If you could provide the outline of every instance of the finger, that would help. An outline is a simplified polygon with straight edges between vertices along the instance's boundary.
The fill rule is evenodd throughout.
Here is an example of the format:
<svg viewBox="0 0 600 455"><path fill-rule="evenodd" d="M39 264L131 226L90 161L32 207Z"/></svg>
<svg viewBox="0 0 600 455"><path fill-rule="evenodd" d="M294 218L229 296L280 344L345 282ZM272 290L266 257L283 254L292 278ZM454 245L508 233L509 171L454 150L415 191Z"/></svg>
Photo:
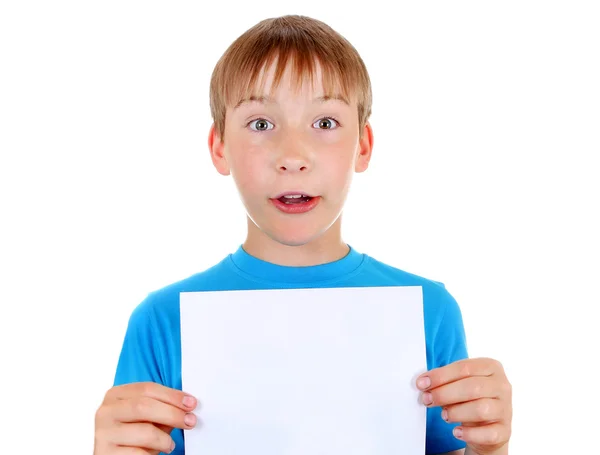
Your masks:
<svg viewBox="0 0 600 455"><path fill-rule="evenodd" d="M440 386L449 383L473 376L484 376L488 377L503 371L502 365L497 360L486 358L474 358L472 359L466 359L457 361L442 367L436 368L424 373L417 378L417 387L422 390L432 389Z"/></svg>
<svg viewBox="0 0 600 455"><path fill-rule="evenodd" d="M138 447L130 447L120 446L110 452L111 455L159 455L161 452L158 450L147 449Z"/></svg>
<svg viewBox="0 0 600 455"><path fill-rule="evenodd" d="M497 381L491 378L485 377L469 377L465 379L440 386L434 389L430 389L422 394L422 402L429 407L442 406L446 406L476 400L482 398L499 398L500 391L497 386Z"/></svg>
<svg viewBox="0 0 600 455"><path fill-rule="evenodd" d="M487 449L499 448L508 442L510 435L510 427L500 422L490 424L481 426L458 426L453 431L455 437L464 441L469 445L475 448L478 446L483 446Z"/></svg>
<svg viewBox="0 0 600 455"><path fill-rule="evenodd" d="M475 400L445 407L442 411L442 418L448 422L475 423L490 423L505 418L504 412L504 408L500 400L487 398Z"/></svg>
<svg viewBox="0 0 600 455"><path fill-rule="evenodd" d="M193 410L197 407L198 403L196 399L182 391L151 382L139 382L112 387L107 393L104 402L115 400L122 400L140 396L144 396L150 398L175 406L187 411Z"/></svg>
<svg viewBox="0 0 600 455"><path fill-rule="evenodd" d="M194 427L196 422L196 417L192 412L188 413L176 407L148 397L143 396L126 400L120 400L106 406L113 420L126 423L135 422L148 422L173 428L189 429Z"/></svg>
<svg viewBox="0 0 600 455"><path fill-rule="evenodd" d="M161 452L170 453L174 447L174 441L170 436L153 425L149 423L132 423L124 425L120 425L112 431L113 440L112 441L115 445L135 448L139 448Z"/></svg>
<svg viewBox="0 0 600 455"><path fill-rule="evenodd" d="M164 433L170 434L173 430L175 428L167 425L160 424L156 424L156 425L160 430L166 432Z"/></svg>
<svg viewBox="0 0 600 455"><path fill-rule="evenodd" d="M112 449L111 455L115 454L116 455L159 455L160 451L135 447L119 447L116 449Z"/></svg>

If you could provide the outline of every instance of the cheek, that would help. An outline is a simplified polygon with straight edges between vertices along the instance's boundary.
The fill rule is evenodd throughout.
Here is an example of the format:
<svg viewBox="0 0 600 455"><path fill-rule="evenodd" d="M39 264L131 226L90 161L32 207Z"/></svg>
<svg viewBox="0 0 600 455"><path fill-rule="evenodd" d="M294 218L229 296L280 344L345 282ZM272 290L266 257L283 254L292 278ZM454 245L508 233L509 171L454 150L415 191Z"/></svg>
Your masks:
<svg viewBox="0 0 600 455"><path fill-rule="evenodd" d="M322 163L333 181L334 179L338 185L343 185L347 180L351 178L354 172L356 149L356 144L347 142L338 143L329 147L326 153L323 154L324 159Z"/></svg>
<svg viewBox="0 0 600 455"><path fill-rule="evenodd" d="M268 169L268 154L261 148L254 146L242 145L230 154L230 164L233 176L238 187L245 193L253 193L261 190L267 182L266 170Z"/></svg>

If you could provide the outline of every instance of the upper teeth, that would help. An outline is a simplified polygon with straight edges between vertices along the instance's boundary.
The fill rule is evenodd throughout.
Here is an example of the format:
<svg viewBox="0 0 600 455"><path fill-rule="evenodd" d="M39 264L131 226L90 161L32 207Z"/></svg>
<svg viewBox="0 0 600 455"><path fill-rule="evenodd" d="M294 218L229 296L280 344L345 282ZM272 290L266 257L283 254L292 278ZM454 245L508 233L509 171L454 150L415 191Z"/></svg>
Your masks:
<svg viewBox="0 0 600 455"><path fill-rule="evenodd" d="M304 196L305 195L298 194L296 195L285 195L284 198L288 198L291 199L296 198L300 198Z"/></svg>

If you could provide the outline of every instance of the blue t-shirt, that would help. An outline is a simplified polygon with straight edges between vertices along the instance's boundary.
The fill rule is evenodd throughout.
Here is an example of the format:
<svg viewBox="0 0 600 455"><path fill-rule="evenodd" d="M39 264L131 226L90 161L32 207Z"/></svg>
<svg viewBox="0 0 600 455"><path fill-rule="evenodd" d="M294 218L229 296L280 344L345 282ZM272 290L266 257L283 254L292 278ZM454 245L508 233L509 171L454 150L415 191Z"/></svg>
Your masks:
<svg viewBox="0 0 600 455"><path fill-rule="evenodd" d="M348 254L340 260L321 265L302 267L281 266L263 261L250 255L241 247L211 268L151 293L136 307L130 318L117 368L114 385L151 381L176 389L182 390L180 320L180 293L203 291L302 288L358 287L373 286L422 286L423 297L427 368L433 369L468 357L462 317L458 304L441 283L426 279L389 266L351 248ZM456 424L446 423L441 417L441 407L427 409L426 454L445 453L465 447L465 443L454 438L452 430ZM173 454L184 455L183 430L176 429L171 433L176 445Z"/></svg>

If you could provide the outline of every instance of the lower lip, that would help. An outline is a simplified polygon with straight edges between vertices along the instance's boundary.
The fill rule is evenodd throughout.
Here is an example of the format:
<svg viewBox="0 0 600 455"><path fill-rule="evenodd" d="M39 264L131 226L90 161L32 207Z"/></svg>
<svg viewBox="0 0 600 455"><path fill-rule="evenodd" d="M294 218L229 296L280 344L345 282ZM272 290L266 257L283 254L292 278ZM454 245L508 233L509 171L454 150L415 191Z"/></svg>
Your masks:
<svg viewBox="0 0 600 455"><path fill-rule="evenodd" d="M282 202L278 199L271 199L271 201L277 209L287 214L296 214L305 213L310 211L316 207L320 201L321 197L314 197L307 202L299 203L293 203L289 204Z"/></svg>

